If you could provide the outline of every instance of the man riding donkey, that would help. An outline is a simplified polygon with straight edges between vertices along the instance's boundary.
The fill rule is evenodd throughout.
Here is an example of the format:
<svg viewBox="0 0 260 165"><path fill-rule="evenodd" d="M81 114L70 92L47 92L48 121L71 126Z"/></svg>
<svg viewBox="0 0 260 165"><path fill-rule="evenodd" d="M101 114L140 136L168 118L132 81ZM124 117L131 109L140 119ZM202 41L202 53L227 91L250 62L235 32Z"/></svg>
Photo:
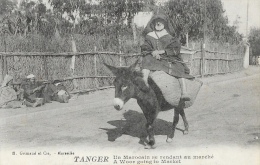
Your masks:
<svg viewBox="0 0 260 165"><path fill-rule="evenodd" d="M167 135L167 142L172 142L177 125L179 120L179 116L181 116L183 120L185 129L183 130L183 134L187 134L189 126L185 114L184 109L190 107L194 102L202 84L202 82L197 80L189 74L190 71L183 61L180 55L181 44L178 39L173 37L174 31L164 15L159 14L152 17L145 29L143 33L145 40L143 45L141 45L141 51L143 55L142 66L142 72L135 69L137 62L128 67L119 67L111 66L105 63L104 63L112 72L116 77L114 81L115 91L114 106L116 110L121 110L126 102L131 98L136 99L138 104L142 110L146 120L145 127L149 138L144 138L143 140L147 147L153 148L155 141L154 122L159 112L174 109L174 116L171 128ZM188 85L188 90L186 87L186 82ZM151 71L155 71L154 72L150 74ZM187 89L189 92L189 96L187 91Z"/></svg>
<svg viewBox="0 0 260 165"><path fill-rule="evenodd" d="M182 92L181 99L184 101L189 101L190 97L187 93L186 85L184 79L193 79L194 77L189 74L190 70L183 61L183 60L180 54L181 44L177 37L173 37L174 33L174 29L168 21L166 16L162 14L159 14L152 17L145 28L143 34L145 41L141 47L141 51L143 55L145 55L142 61L142 70L145 83L148 87L148 78L150 71L159 71L157 70L163 71L177 78L180 84Z"/></svg>

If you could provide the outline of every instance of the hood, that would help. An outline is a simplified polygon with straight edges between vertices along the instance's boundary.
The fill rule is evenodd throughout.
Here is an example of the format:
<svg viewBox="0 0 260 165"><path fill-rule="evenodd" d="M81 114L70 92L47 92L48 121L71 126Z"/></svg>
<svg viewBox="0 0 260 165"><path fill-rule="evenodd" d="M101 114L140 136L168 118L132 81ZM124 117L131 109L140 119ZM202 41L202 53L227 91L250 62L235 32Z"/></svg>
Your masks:
<svg viewBox="0 0 260 165"><path fill-rule="evenodd" d="M7 85L11 80L13 80L13 77L9 75L6 75L4 78L1 88L2 87L8 86Z"/></svg>
<svg viewBox="0 0 260 165"><path fill-rule="evenodd" d="M162 14L157 14L153 16L146 26L142 34L144 36L145 36L149 33L155 30L154 27L154 21L158 19L163 20L164 22L165 29L170 35L175 36L175 32L172 25L171 26L170 20L166 15Z"/></svg>

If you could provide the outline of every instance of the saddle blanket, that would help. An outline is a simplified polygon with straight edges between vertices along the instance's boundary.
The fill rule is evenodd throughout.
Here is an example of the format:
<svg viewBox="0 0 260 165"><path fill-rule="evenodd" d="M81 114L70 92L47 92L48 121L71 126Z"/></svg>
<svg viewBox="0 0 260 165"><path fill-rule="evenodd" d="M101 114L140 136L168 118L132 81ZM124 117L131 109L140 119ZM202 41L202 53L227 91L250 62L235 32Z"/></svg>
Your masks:
<svg viewBox="0 0 260 165"><path fill-rule="evenodd" d="M181 87L178 79L168 74L163 71L156 71L152 73L151 72L150 76L157 86L158 86L162 93L166 101L170 104L174 106L178 106L180 101L181 95ZM185 101L185 104L184 108L188 108L189 107L193 104L202 85L203 84L202 81L201 81L197 79L185 79L186 86L187 88L187 92L191 99L190 101Z"/></svg>

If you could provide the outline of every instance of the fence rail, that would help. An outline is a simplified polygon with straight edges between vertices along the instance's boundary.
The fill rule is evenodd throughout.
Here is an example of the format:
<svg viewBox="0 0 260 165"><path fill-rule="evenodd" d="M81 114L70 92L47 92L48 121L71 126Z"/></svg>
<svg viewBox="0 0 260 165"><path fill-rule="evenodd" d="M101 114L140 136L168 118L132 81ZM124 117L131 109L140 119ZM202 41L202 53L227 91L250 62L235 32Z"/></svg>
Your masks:
<svg viewBox="0 0 260 165"><path fill-rule="evenodd" d="M73 93L95 90L99 89L108 88L112 86L114 76L112 74L103 64L103 62L116 66L127 66L142 58L142 54L129 54L109 52L84 52L74 53L70 52L64 53L56 53L46 52L42 53L36 52L0 52L0 72L2 79L4 74L13 74L16 79L22 78L31 73L36 75L39 80L62 80L69 90ZM243 66L244 51L237 54L205 50L205 64L202 65L203 59L202 61L201 50L196 50L194 51L182 51L181 53L184 60L187 65L191 70L191 75L198 77L210 75L229 73L241 70ZM71 70L72 56L75 56L75 66L74 70Z"/></svg>

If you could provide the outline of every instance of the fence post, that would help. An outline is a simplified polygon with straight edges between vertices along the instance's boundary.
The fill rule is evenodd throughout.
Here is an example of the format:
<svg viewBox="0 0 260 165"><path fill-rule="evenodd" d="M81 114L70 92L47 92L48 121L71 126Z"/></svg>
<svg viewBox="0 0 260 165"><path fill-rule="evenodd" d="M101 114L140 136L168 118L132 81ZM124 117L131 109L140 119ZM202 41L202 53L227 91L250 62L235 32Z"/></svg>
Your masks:
<svg viewBox="0 0 260 165"><path fill-rule="evenodd" d="M244 54L243 62L243 66L244 68L248 68L249 66L249 50L250 48L248 43L246 43L245 46L246 46L246 50Z"/></svg>
<svg viewBox="0 0 260 165"><path fill-rule="evenodd" d="M8 72L7 59L7 55L5 54L3 59L4 65L3 64L4 69L3 70L4 72L4 76L9 73Z"/></svg>
<svg viewBox="0 0 260 165"><path fill-rule="evenodd" d="M122 64L122 57L123 56L119 55L119 65L121 68Z"/></svg>
<svg viewBox="0 0 260 165"><path fill-rule="evenodd" d="M3 80L6 74L8 74L7 63L7 59L6 54L2 55L1 54L2 69L2 75L1 79L2 77L1 82ZM6 43L6 38L5 31L3 35L4 37L3 36L4 44L4 52L6 53L7 48Z"/></svg>
<svg viewBox="0 0 260 165"><path fill-rule="evenodd" d="M77 82L75 78L74 80L75 74L75 65L76 57L75 55L77 52L76 44L74 39L72 35L71 36L72 51L74 54L71 59L71 63L70 67L71 71L71 75L73 78L72 82L73 86L73 90L77 90L79 87Z"/></svg>
<svg viewBox="0 0 260 165"><path fill-rule="evenodd" d="M97 55L95 52L94 59L94 72L95 78L94 79L95 87L98 88L98 81L96 77L97 77Z"/></svg>
<svg viewBox="0 0 260 165"><path fill-rule="evenodd" d="M228 73L230 69L229 68L229 60L228 62L229 58L229 54L227 52L227 73Z"/></svg>
<svg viewBox="0 0 260 165"><path fill-rule="evenodd" d="M5 75L4 74L4 59L2 53L0 56L1 62L0 60L1 64L0 70L1 68L0 75L1 73L0 78L0 82L1 84Z"/></svg>
<svg viewBox="0 0 260 165"><path fill-rule="evenodd" d="M48 69L47 65L47 61L46 58L47 58L44 54L43 58L44 62L44 68L45 80L48 80L48 70L46 69Z"/></svg>
<svg viewBox="0 0 260 165"><path fill-rule="evenodd" d="M194 62L193 58L194 60L194 54L196 53L192 53L190 57L191 57L190 60L190 70L192 75L194 72L194 67L193 69L194 65L193 62Z"/></svg>
<svg viewBox="0 0 260 165"><path fill-rule="evenodd" d="M217 68L216 70L218 71L216 71L218 75L219 73L219 60L217 58L216 62Z"/></svg>
<svg viewBox="0 0 260 165"><path fill-rule="evenodd" d="M206 25L207 27L206 22L206 0L204 0L204 14L203 23L204 21L203 26L203 37L202 52L202 63L201 67L202 65L202 70L201 74L202 78L203 78L205 74L205 69L204 71L205 67L205 48L206 44L205 46L206 32Z"/></svg>
<svg viewBox="0 0 260 165"><path fill-rule="evenodd" d="M201 67L201 77L203 78L205 74L205 41L202 45L202 54Z"/></svg>

